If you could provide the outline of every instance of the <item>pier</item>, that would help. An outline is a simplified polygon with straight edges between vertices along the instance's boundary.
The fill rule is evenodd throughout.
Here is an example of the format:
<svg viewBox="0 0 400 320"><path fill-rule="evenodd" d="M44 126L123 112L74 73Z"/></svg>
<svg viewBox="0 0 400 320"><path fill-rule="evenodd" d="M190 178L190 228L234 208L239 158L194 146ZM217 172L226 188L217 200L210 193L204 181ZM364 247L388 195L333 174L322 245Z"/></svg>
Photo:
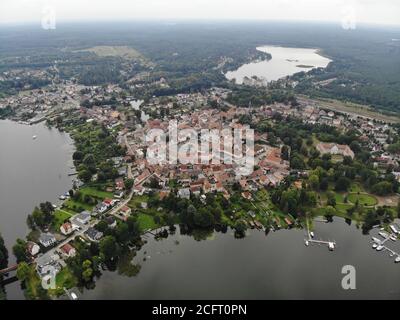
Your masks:
<svg viewBox="0 0 400 320"><path fill-rule="evenodd" d="M309 238L305 239L305 245L308 246L314 243L320 245L327 245L329 250L332 251L335 249L336 245L336 241L332 241L316 240L312 238L314 237L312 233L313 232L310 232L308 224L308 219L306 222L307 235L308 237Z"/></svg>

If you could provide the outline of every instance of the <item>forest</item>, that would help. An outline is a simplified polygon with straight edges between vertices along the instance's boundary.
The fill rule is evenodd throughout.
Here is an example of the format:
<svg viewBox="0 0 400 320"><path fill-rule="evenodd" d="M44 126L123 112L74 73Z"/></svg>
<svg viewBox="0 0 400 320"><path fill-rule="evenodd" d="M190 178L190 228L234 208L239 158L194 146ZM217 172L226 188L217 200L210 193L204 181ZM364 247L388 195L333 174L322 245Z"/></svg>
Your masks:
<svg viewBox="0 0 400 320"><path fill-rule="evenodd" d="M0 27L0 72L16 68L27 68L40 69L53 67L55 60L61 77L67 79L73 76L80 83L88 85L99 85L112 82L121 83L144 70L165 78L169 84L169 88L156 88L147 92L139 92L143 95L162 95L199 90L203 88L226 83L224 73L254 59L269 59L269 55L258 52L255 47L262 45L275 45L319 48L322 54L333 60L325 71L312 71L312 78L303 73L296 76L300 81L296 91L316 96L331 97L362 103L388 111L398 111L400 98L400 42L391 40L400 38L400 29L365 26L361 25L354 30L343 30L339 25L331 24L263 22L219 22L215 21L193 22L183 22L168 24L162 22L61 24L52 32L30 26L10 27ZM100 45L105 46L130 46L139 52L150 64L145 64L138 61L126 61L121 57L115 56L103 57L81 50ZM16 93L14 84L0 81L0 93ZM314 83L328 79L335 79L327 85L319 86Z"/></svg>

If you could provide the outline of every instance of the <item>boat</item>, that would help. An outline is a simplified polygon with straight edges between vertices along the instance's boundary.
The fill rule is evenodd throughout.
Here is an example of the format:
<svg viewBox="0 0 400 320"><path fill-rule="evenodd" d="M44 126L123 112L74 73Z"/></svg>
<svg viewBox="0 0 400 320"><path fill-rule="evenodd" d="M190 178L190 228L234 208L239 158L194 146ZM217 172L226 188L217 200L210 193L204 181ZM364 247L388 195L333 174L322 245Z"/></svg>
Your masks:
<svg viewBox="0 0 400 320"><path fill-rule="evenodd" d="M389 255L391 257L393 257L395 255L392 251Z"/></svg>
<svg viewBox="0 0 400 320"><path fill-rule="evenodd" d="M66 197L63 195L62 195L58 198L61 200L66 200Z"/></svg>
<svg viewBox="0 0 400 320"><path fill-rule="evenodd" d="M400 261L400 256L399 256L395 259L395 263L399 263Z"/></svg>
<svg viewBox="0 0 400 320"><path fill-rule="evenodd" d="M311 230L310 234L311 238L314 238L314 234Z"/></svg>
<svg viewBox="0 0 400 320"><path fill-rule="evenodd" d="M375 249L377 248L378 244L377 243L373 243L372 248Z"/></svg>
<svg viewBox="0 0 400 320"><path fill-rule="evenodd" d="M307 240L305 240L305 245L308 246L309 246L309 241Z"/></svg>
<svg viewBox="0 0 400 320"><path fill-rule="evenodd" d="M389 234L383 231L382 231L378 233L380 234L379 235L386 239L389 237Z"/></svg>
<svg viewBox="0 0 400 320"><path fill-rule="evenodd" d="M335 243L333 242L329 242L328 244L328 248L331 252L332 251L335 249Z"/></svg>
<svg viewBox="0 0 400 320"><path fill-rule="evenodd" d="M378 251L382 251L384 248L384 246L380 245L378 246L377 246L376 250Z"/></svg>
<svg viewBox="0 0 400 320"><path fill-rule="evenodd" d="M33 135L32 138L34 140L38 137L35 135Z"/></svg>
<svg viewBox="0 0 400 320"><path fill-rule="evenodd" d="M372 239L375 243L380 244L382 241L380 239L373 237L372 238Z"/></svg>
<svg viewBox="0 0 400 320"><path fill-rule="evenodd" d="M390 237L390 240L395 241L397 240L397 236L396 236L392 234Z"/></svg>

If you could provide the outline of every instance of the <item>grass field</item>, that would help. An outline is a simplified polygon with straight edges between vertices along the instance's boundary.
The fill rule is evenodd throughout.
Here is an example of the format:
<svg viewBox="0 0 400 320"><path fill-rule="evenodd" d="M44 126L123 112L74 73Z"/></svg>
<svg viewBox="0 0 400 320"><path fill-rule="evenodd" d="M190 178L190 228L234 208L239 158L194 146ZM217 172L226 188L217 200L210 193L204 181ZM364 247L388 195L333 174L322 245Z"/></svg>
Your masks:
<svg viewBox="0 0 400 320"><path fill-rule="evenodd" d="M154 229L158 227L158 226L154 221L153 217L149 215L143 213L139 213L137 217L137 220L139 224L140 229L142 232L150 229Z"/></svg>
<svg viewBox="0 0 400 320"><path fill-rule="evenodd" d="M73 216L73 214L61 209L57 210L56 210L54 214L53 227L57 230L59 230L60 227L64 222L66 220Z"/></svg>
<svg viewBox="0 0 400 320"><path fill-rule="evenodd" d="M350 193L348 196L348 201L354 204L358 200L360 204L367 206L373 206L377 205L378 201L374 196L367 194L361 193L363 194L354 193Z"/></svg>
<svg viewBox="0 0 400 320"><path fill-rule="evenodd" d="M99 190L95 188L91 187L83 187L85 188L81 188L80 191L82 195L87 195L100 199L104 200L106 198L113 198L113 193Z"/></svg>
<svg viewBox="0 0 400 320"><path fill-rule="evenodd" d="M144 64L149 66L153 66L155 65L140 53L140 52L133 48L128 46L97 46L86 49L76 51L79 52L90 52L95 54L100 57L120 57L126 59L132 60L139 61Z"/></svg>

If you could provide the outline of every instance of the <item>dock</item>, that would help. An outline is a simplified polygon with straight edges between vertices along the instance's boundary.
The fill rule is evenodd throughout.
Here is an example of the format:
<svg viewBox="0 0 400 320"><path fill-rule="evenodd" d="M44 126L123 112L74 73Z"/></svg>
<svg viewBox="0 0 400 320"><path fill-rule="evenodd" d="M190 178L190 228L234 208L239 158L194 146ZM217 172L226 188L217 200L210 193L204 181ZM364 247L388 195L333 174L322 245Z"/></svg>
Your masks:
<svg viewBox="0 0 400 320"><path fill-rule="evenodd" d="M390 241L390 237L387 237L382 240L381 240L374 238L372 239L372 243L376 244L379 247L377 248L382 247L382 249L381 250L377 250L378 252L381 251L383 252L386 251L390 252L391 257L395 257L396 255L395 262L400 262L400 253L397 252L390 248L384 245L389 239ZM375 250L377 249L375 248L374 248ZM380 241L377 241L378 240Z"/></svg>
<svg viewBox="0 0 400 320"><path fill-rule="evenodd" d="M310 246L309 245L314 243L320 245L327 245L329 250L332 251L335 249L336 245L336 241L331 241L317 240L313 238L313 236L310 231L308 225L308 219L306 227L307 231L307 235L308 237L304 240L306 246Z"/></svg>

